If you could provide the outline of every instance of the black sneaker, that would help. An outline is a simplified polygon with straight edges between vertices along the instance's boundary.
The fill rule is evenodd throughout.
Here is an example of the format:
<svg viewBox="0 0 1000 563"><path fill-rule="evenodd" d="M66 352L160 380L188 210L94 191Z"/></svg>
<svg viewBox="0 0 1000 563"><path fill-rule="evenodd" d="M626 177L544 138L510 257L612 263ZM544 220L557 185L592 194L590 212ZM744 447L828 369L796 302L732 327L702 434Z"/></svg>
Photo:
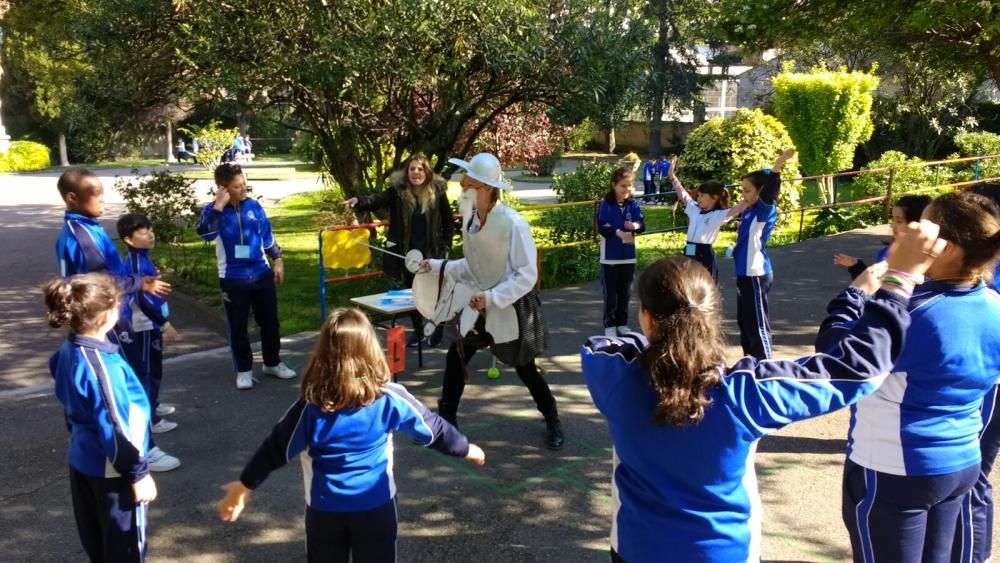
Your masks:
<svg viewBox="0 0 1000 563"><path fill-rule="evenodd" d="M432 334L428 339L427 343L429 347L433 348L441 344L444 334L444 329L443 325L438 325Z"/></svg>
<svg viewBox="0 0 1000 563"><path fill-rule="evenodd" d="M423 337L414 330L410 335L407 340L407 348L417 348L422 338Z"/></svg>
<svg viewBox="0 0 1000 563"><path fill-rule="evenodd" d="M564 444L564 435L561 423L558 417L545 418L547 434L547 445L549 449L556 450L562 448Z"/></svg>

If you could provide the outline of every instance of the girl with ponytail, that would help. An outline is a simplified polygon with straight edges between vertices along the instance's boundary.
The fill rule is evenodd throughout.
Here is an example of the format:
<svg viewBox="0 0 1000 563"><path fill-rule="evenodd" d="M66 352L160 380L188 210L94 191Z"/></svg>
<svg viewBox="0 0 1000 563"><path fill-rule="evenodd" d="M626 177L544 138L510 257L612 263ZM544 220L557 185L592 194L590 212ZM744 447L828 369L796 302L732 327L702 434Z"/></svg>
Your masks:
<svg viewBox="0 0 1000 563"><path fill-rule="evenodd" d="M856 321L850 331L839 335L840 348L793 361L761 360L748 356L727 368L718 288L707 269L687 257L666 257L645 269L638 281L642 334L591 338L582 351L583 374L596 407L606 417L614 446L612 484L616 503L611 541L613 561L660 561L669 552L669 560L719 562L758 561L761 527L753 515L759 514L753 458L758 439L790 423L836 411L873 392L886 377L901 348L909 319L907 304L913 285L911 280L925 271L943 242L937 240L935 224L928 223L905 228L889 256L889 267L897 276L874 291L862 316L843 306L843 295L830 304L831 314Z"/></svg>
<svg viewBox="0 0 1000 563"><path fill-rule="evenodd" d="M55 328L68 327L68 338L48 362L55 381L55 394L63 406L71 435L68 456L74 515L83 548L91 561L139 562L144 560L146 505L157 497L157 490L148 468L150 406L143 386L131 367L119 353L118 345L109 341L106 336L118 320L120 294L115 280L106 274L91 273L50 281L42 287L50 325Z"/></svg>
<svg viewBox="0 0 1000 563"><path fill-rule="evenodd" d="M747 207L745 201L730 208L730 194L722 183L714 180L707 181L698 186L695 197L691 196L676 176L677 157L673 156L671 162L669 174L673 188L684 208L689 221L684 255L701 263L717 282L717 270L715 253L713 247L722 226L730 220L739 216Z"/></svg>
<svg viewBox="0 0 1000 563"><path fill-rule="evenodd" d="M851 537L854 561L984 562L988 557L990 516L969 506L972 491L983 470L988 475L992 462L982 467L981 437L986 454L997 455L996 438L982 432L984 415L992 412L1000 369L1000 298L983 280L992 274L1000 246L1000 211L990 199L974 193L953 192L938 197L923 211L923 218L940 224L940 237L948 242L926 273L929 280L917 287L909 306L912 322L906 336L907 342L892 369L893 377L877 392L853 406L844 473L842 515ZM836 347L834 340L847 326L825 331L817 340L817 351ZM871 305L857 297L855 307L862 311Z"/></svg>

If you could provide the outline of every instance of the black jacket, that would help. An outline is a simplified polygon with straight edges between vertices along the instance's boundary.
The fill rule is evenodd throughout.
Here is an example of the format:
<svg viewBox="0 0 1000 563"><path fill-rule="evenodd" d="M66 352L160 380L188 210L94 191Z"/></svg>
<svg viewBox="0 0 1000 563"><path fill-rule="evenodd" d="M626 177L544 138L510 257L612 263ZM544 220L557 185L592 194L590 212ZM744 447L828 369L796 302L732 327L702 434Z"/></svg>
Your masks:
<svg viewBox="0 0 1000 563"><path fill-rule="evenodd" d="M370 196L359 196L354 209L360 212L368 211L372 212L387 209L389 213L389 224L387 234L389 250L404 255L410 250L411 220L415 203L412 199L407 202L403 197L403 191L407 189L403 171L397 171L391 175L388 188L381 192ZM429 252L425 258L446 258L451 249L455 226L451 206L447 197L447 182L436 174L428 187L434 192L432 203L426 214L426 222L427 230L425 238ZM401 259L383 254L383 270L389 277L404 280L404 270Z"/></svg>

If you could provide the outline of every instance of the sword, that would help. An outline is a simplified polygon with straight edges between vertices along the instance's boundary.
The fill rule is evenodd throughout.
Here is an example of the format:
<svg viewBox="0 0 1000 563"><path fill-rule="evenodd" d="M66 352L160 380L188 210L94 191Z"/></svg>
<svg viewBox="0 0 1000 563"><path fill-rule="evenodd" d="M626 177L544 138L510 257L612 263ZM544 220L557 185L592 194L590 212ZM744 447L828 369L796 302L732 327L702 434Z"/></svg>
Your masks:
<svg viewBox="0 0 1000 563"><path fill-rule="evenodd" d="M375 246L359 241L351 240L352 243L366 247L370 249L378 251L401 259L406 260L406 256L396 253L380 247Z"/></svg>
<svg viewBox="0 0 1000 563"><path fill-rule="evenodd" d="M409 252L410 256L405 256L380 247L375 246L359 241L351 240L350 242L384 253L388 255L402 259L406 268L412 273L419 273L420 265L423 261L423 257L419 251L414 249Z"/></svg>

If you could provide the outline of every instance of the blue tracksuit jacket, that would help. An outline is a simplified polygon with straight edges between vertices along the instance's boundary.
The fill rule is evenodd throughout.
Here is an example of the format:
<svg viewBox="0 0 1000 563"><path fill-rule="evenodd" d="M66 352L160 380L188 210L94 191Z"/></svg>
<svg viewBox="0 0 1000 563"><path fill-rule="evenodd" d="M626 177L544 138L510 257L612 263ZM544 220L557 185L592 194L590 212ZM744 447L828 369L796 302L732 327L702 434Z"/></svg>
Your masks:
<svg viewBox="0 0 1000 563"><path fill-rule="evenodd" d="M204 208L197 230L203 240L216 242L216 250L219 278L229 280L241 280L255 279L266 273L271 268L264 255L269 256L272 260L281 256L281 251L273 235L271 225L263 209L257 201L248 198L240 202L238 206L228 205L221 212L214 210L214 204L210 204ZM247 253L243 256L238 255L238 247L244 247Z"/></svg>
<svg viewBox="0 0 1000 563"><path fill-rule="evenodd" d="M599 207L597 220L599 233L601 234L600 245L600 264L617 264L636 263L636 246L626 244L614 234L618 230L628 231L624 225L625 221L640 223L640 229L632 231L635 236L645 232L644 216L638 203L633 199L628 199L621 205L603 200Z"/></svg>
<svg viewBox="0 0 1000 563"><path fill-rule="evenodd" d="M129 306L132 317L132 329L137 332L159 329L168 322L169 314L169 308L165 299L141 291L129 296ZM149 257L149 251L145 249L130 248L126 257L126 268L131 273L143 276L155 276L159 273Z"/></svg>
<svg viewBox="0 0 1000 563"><path fill-rule="evenodd" d="M300 399L292 405L257 451L242 473L239 480L251 490L260 485L272 471L299 456L303 469L307 505L315 510L326 512L359 512L376 508L389 502L396 495L396 486L392 474L392 433L398 431L408 434L426 446L457 457L467 456L469 447L467 438L451 425L429 410L399 384L389 383L382 387L383 394L370 405L354 410L329 413Z"/></svg>
<svg viewBox="0 0 1000 563"><path fill-rule="evenodd" d="M97 478L123 477L134 483L148 473L146 457L149 439L150 406L141 382L118 350L118 346L106 340L72 335L49 360L50 371L55 380L55 394L63 406L71 432L68 459L69 464L84 475Z"/></svg>
<svg viewBox="0 0 1000 563"><path fill-rule="evenodd" d="M612 483L615 500L611 544L624 560L634 563L673 561L725 562L748 561L751 545L759 544L759 508L752 456L760 438L792 422L822 415L846 406L875 391L885 379L901 347L909 320L905 298L882 290L870 304L850 333L842 334L834 350L794 361L760 360L747 356L730 368L719 367L721 382L707 393L712 402L700 423L688 427L658 426L650 422L658 400L640 359L648 343L638 332L622 338L594 337L582 349L583 374L595 405L607 419L614 446ZM837 309L838 313L849 316L857 311Z"/></svg>
<svg viewBox="0 0 1000 563"><path fill-rule="evenodd" d="M143 280L141 275L129 272L122 260L114 244L96 218L91 218L68 210L65 214L64 224L56 243L55 250L61 276L68 277L79 274L103 272L113 276L117 281L123 293L129 295L141 291ZM131 315L126 298L123 302L120 314L123 326L128 328Z"/></svg>
<svg viewBox="0 0 1000 563"><path fill-rule="evenodd" d="M848 440L848 457L858 465L884 473L903 476L931 476L951 473L980 463L979 433L982 428L981 404L984 396L998 382L1000 371L1000 295L982 283L972 286L960 286L943 282L930 281L917 287L910 304L911 324L904 349L893 367L893 376L874 394L853 407ZM850 326L850 317L841 319L836 314L827 319L816 345L819 350L829 350L838 334ZM869 306L862 292L850 290L840 311L851 310L853 315Z"/></svg>
<svg viewBox="0 0 1000 563"><path fill-rule="evenodd" d="M780 189L780 174L766 169L768 176L760 192L759 200L741 214L733 256L735 263L735 272L737 276L762 276L772 273L771 263L766 249L766 245L777 221L777 201Z"/></svg>

